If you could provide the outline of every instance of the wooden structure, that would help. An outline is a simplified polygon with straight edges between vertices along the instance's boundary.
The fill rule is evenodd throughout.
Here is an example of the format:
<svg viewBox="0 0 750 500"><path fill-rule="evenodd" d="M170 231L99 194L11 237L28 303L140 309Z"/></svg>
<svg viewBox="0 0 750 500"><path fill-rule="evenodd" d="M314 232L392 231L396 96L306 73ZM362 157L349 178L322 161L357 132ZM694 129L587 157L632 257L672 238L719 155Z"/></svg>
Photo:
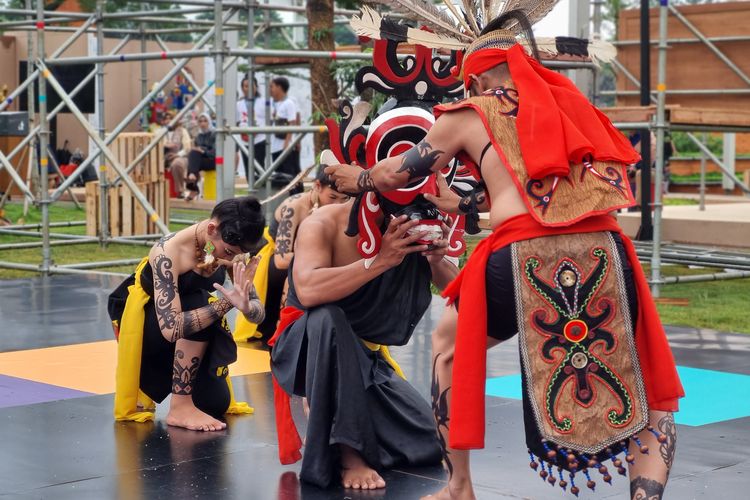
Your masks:
<svg viewBox="0 0 750 500"><path fill-rule="evenodd" d="M667 31L669 40L686 40L682 42L670 41L667 59L666 82L667 91L688 90L716 90L716 93L667 94L666 104L679 104L686 107L721 109L750 109L750 93L729 94L719 92L724 89L747 90L749 86L734 72L674 15L669 13ZM750 2L743 1L690 5L680 5L676 9L705 36L716 39L714 43L744 74L750 74L750 57L746 57L750 49L750 40L748 36L748 22L750 18ZM640 41L640 9L621 10L618 31L618 42ZM640 44L628 44L618 46L618 60L629 72L637 77L640 73ZM651 88L656 90L658 49L656 44L652 44L650 53L651 75ZM652 42L659 39L659 9L650 9L650 34ZM617 90L639 91L638 87L619 71L617 81ZM636 95L619 95L616 104L620 106L632 106L640 104L640 97Z"/></svg>
<svg viewBox="0 0 750 500"><path fill-rule="evenodd" d="M696 130L703 128L710 129L714 127L750 127L750 106L742 108L738 107L729 109L685 107L678 105L666 105L666 120L672 129L690 128ZM632 123L650 123L656 113L656 105L650 106L622 106L611 108L600 108L613 123L621 124Z"/></svg>
<svg viewBox="0 0 750 500"><path fill-rule="evenodd" d="M109 189L109 232L112 237L152 234L159 232L154 223L126 185L121 183ZM165 221L169 221L169 185L164 173L164 161L163 144L158 144L150 152L130 173L130 177L136 182L137 186L157 212L160 218ZM121 133L110 147L122 166L126 167L143 151L153 138L151 133ZM86 219L87 235L93 236L99 234L101 222L100 211L100 200L101 192L99 182L88 182L86 186ZM107 163L106 174L109 184L117 179L117 172Z"/></svg>

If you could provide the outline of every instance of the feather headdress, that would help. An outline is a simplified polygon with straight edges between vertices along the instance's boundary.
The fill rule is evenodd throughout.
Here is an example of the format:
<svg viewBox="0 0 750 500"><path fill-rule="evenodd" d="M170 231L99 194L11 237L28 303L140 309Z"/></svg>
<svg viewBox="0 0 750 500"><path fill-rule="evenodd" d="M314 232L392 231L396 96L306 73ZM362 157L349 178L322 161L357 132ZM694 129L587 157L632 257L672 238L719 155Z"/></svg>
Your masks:
<svg viewBox="0 0 750 500"><path fill-rule="evenodd" d="M541 20L552 10L559 0L443 0L442 7L428 0L366 0L370 3L382 4L412 20L418 22L429 30L418 29L382 16L367 5L363 5L361 15L353 17L350 23L356 34L374 39L386 39L422 45L427 47L454 50L465 50L467 54L478 48L493 46L506 48L518 42L530 51L530 45L524 36L524 29L517 20L511 19L499 30L484 35L480 32L492 20L515 9L523 11L531 26ZM569 37L537 38L536 44L540 52L551 57L566 55L588 58L596 64L611 61L616 55L616 48L607 42Z"/></svg>

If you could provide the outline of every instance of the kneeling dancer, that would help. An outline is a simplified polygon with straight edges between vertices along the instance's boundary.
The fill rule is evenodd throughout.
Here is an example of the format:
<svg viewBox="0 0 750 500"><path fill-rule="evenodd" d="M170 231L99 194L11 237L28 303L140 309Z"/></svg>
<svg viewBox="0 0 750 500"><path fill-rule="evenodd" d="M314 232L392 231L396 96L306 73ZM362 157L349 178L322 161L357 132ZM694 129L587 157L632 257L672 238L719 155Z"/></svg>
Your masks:
<svg viewBox="0 0 750 500"><path fill-rule="evenodd" d="M250 322L262 323L264 309L251 284L258 259L247 259L245 253L254 251L261 240L264 224L260 203L252 197L224 200L215 206L210 218L162 238L137 268L110 296L108 307L118 341L118 358L114 412L116 420L145 422L154 418L153 401L160 402L171 394L167 424L193 430L216 431L227 427L219 418L226 413L252 413L247 404L234 402L227 366L237 360L237 347L223 317L235 306ZM234 287L230 290L224 289L225 269L231 270ZM224 296L218 299L209 294L218 289Z"/></svg>
<svg viewBox="0 0 750 500"><path fill-rule="evenodd" d="M281 462L286 464L299 460L301 444L289 412L287 393L307 397L310 411L300 479L327 488L340 476L344 487L367 489L383 488L386 484L377 471L394 467L438 464L441 455L429 405L407 381L391 357L386 346L406 344L431 301L430 280L441 289L457 274L457 267L442 256L448 241L436 240L432 251L418 241L425 233L406 234L420 222L403 216L392 217L395 211L386 208L377 223L381 229L387 227L374 261L360 257L356 239L357 203L321 207L299 226L289 275L289 293L273 343L272 358ZM347 233L352 213L354 230Z"/></svg>

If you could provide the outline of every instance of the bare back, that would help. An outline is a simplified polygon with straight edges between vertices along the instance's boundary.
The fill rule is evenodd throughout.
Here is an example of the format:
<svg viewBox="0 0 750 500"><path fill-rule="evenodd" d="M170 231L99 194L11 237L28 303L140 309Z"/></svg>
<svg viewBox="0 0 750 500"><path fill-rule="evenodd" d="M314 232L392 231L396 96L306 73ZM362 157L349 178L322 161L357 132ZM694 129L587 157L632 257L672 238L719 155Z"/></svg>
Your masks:
<svg viewBox="0 0 750 500"><path fill-rule="evenodd" d="M493 230L508 218L529 212L524 203L511 176L499 157L494 147L490 146L482 158L482 153L490 142L490 138L478 114L470 109L442 115L439 120L446 120L452 122L453 127L461 132L457 138L464 150L480 168L481 175L487 187L488 196L491 201L490 218L490 223Z"/></svg>

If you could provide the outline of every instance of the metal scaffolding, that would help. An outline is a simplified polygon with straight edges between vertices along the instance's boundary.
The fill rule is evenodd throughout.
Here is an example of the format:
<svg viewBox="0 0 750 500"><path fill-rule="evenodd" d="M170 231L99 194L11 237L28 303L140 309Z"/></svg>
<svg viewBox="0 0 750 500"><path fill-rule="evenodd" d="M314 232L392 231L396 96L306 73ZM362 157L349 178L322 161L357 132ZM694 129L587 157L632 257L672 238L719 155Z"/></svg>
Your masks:
<svg viewBox="0 0 750 500"><path fill-rule="evenodd" d="M124 183L163 235L168 232L167 221L160 220L157 212L129 175L167 133L167 127L157 131L148 145L128 165L122 165L109 147L133 120L143 115L152 99L180 73L197 91L195 97L167 125L172 126L201 101L216 115L216 145L217 201L234 196L233 175L225 175L224 137L230 136L253 168L248 169L248 193L255 193L265 185L267 194L270 190L270 176L307 133L328 133L325 126L258 126L250 112L248 126L240 127L226 123L224 85L225 73L242 58L246 61L248 81L253 81L257 57L295 59L372 60L372 54L364 52L312 51L293 46L293 50L273 50L269 48L271 30L279 30L287 41L292 42L286 29L297 26L307 26L306 22L284 23L271 22L271 11L306 12L305 6L274 5L267 0L217 1L187 0L180 3L191 7L181 9L145 10L141 1L137 11L105 12L103 0L98 0L93 13L44 11L44 0L26 0L25 9L5 9L3 14L21 18L0 23L0 29L11 28L29 33L29 74L0 106L2 112L26 89L29 96L28 108L32 120L35 101L38 109L37 122L20 144L6 155L0 151L0 169L6 169L13 182L23 192L25 204L34 203L42 210L42 223L32 231L25 225L5 226L0 233L41 238L42 242L31 242L0 244L0 250L42 247L42 262L38 265L0 261L0 267L38 271L43 274L78 272L96 267L89 263L53 265L51 246L98 242L102 247L111 243L147 245L160 235L114 237L108 233L111 190ZM97 161L99 166L100 226L97 238L50 232L49 211L50 205L58 201L87 168ZM66 107L97 147L51 194L47 188L49 121ZM141 61L141 100L109 133L104 129L104 65L130 61ZM27 148L33 154L39 150L40 176L38 194L33 193L29 181L21 178L9 162ZM293 133L293 141L273 162L269 147L264 158L254 159L253 135L265 133L269 144L271 133ZM66 92L51 72L50 67L82 63L97 65L72 91ZM97 115L98 129L93 127L72 99L94 78L98 97ZM210 58L214 59L215 79L200 86L184 68L192 58ZM84 34L95 34L97 54L83 57L63 57L64 53ZM171 60L174 67L149 90L146 61ZM162 35L174 33L192 33L198 36L190 50L170 50ZM52 54L45 54L45 33L53 31L72 33ZM247 46L226 48L223 32L244 31L247 35ZM592 64L552 61L544 63L553 68L593 68ZM104 35L125 36L108 54L103 51ZM114 29L105 27L105 21L131 20L138 28ZM46 108L48 87L59 95L61 102L52 111ZM122 54L122 50L131 39L140 39L140 53ZM213 13L213 19L176 18L176 15ZM118 175L109 182L105 174L104 158ZM147 52L146 39L153 39L162 50L158 52ZM247 23L234 20L240 10L247 14ZM333 14L349 16L357 11L335 9ZM216 98L215 107L205 98L212 89ZM132 260L110 261L108 265L130 265ZM259 10L264 13L264 22L258 24L254 16ZM35 172L36 159L29 159L29 172ZM72 21L81 22L79 27L59 26ZM333 23L346 24L349 19L338 17ZM247 96L246 106L253 110L252 96ZM256 37L263 37L263 48L256 45ZM33 84L38 81L39 95L35 97ZM174 4L167 0L157 0L151 3ZM164 28L166 23L185 27ZM242 140L241 134L248 134L247 142ZM30 42L36 33L36 45ZM267 101L266 115L271 116Z"/></svg>
<svg viewBox="0 0 750 500"><path fill-rule="evenodd" d="M293 50L271 50L267 47L269 31L278 29L290 41L285 29L296 26L306 26L307 22L287 23L271 22L270 11L304 12L306 7L274 5L253 0L214 2L192 0L180 2L193 7L179 9L145 10L141 1L137 11L105 12L103 0L98 0L93 13L45 11L43 0L26 0L25 9L4 9L3 14L20 19L0 22L0 28L29 32L28 74L0 105L1 112L27 90L30 119L36 122L25 138L9 153L0 152L0 170L5 169L23 195L26 208L30 202L40 207L42 220L40 225L12 225L0 229L0 234L40 238L41 242L29 242L0 244L0 250L41 247L42 262L38 265L0 261L0 267L37 271L43 274L79 272L83 269L132 264L132 259L95 264L89 263L53 265L51 246L98 242L103 246L110 243L148 245L162 234L168 233L167 221L163 221L129 174L160 142L167 132L166 127L157 131L148 145L127 165L122 164L109 147L134 119L143 114L152 99L180 73L196 90L196 95L168 124L173 126L201 101L217 117L217 201L235 196L233 177L224 174L224 137L230 136L254 168L249 168L248 191L253 193L264 184L290 151L308 133L328 133L324 126L257 126L251 121L247 127L237 127L227 123L224 89L225 73L242 59L247 61L248 79L252 81L256 57L362 60L372 59L369 53L311 51L297 48ZM59 224L49 222L49 207L61 198L88 167L98 161L100 176L100 224L98 237L92 237L49 232L52 227L84 225L82 222ZM52 192L48 191L47 166L51 158L49 151L49 122L65 108L71 112L96 147L68 178ZM141 61L142 99L107 135L104 123L104 65L128 61ZM123 183L147 213L161 234L113 238L109 233L109 191ZM252 134L286 132L296 134L292 142L276 161L271 161L270 150L266 158L255 159ZM55 66L81 63L96 64L96 69L89 74L70 92L66 92L49 69ZM93 127L72 99L94 78L98 96L97 115L98 129ZM184 68L192 58L210 58L214 59L215 79L200 86ZM36 172L39 164L38 194L32 191L29 175L25 181L10 162L22 152L27 150L38 158L29 158L29 173ZM84 57L63 57L64 53L84 34L95 34L97 42L97 54ZM147 61L169 59L175 66L149 90L147 84ZM192 33L199 37L190 50L170 50L162 35L171 33ZM71 32L70 36L49 56L45 48L45 33L50 31ZM223 34L227 31L247 31L247 47L226 48ZM139 29L114 29L104 27L105 21L116 20L132 20ZM104 35L125 36L108 54L103 53ZM142 48L138 54L120 54L129 40L138 37ZM48 88L58 94L61 101L52 111L46 108ZM191 19L173 17L179 15L213 13L213 19ZM163 51L151 53L146 51L146 39L154 39ZM118 175L109 183L105 174L104 158ZM247 23L232 20L240 10L247 13ZM266 47L257 49L254 39L265 35ZM257 24L254 16L257 11L265 12L265 22ZM212 89L215 95L215 107L205 98ZM60 26L72 21L81 22L78 27ZM251 134L247 143L241 139L240 134ZM39 95L34 96L34 82L38 82ZM350 15L353 11L336 11L337 15ZM167 23L185 28L162 28ZM347 23L347 19L337 18L336 24ZM150 3L174 4L165 0Z"/></svg>
<svg viewBox="0 0 750 500"><path fill-rule="evenodd" d="M750 40L748 36L706 37L668 0L659 0L659 35L656 41L645 40L646 45L658 44L657 75L657 89L652 93L616 59L613 63L614 69L620 72L640 90L633 91L617 91L600 92L600 95L631 95L646 92L649 101L656 104L656 112L651 122L633 123L614 123L618 128L627 130L640 129L648 135L655 130L656 148L653 211L653 236L651 245L639 245L639 255L650 258L651 270L650 282L653 296L659 297L661 284L706 281L747 277L746 268L750 268L750 254L740 254L732 261L730 266L725 266L726 272L693 276L688 279L663 278L662 263L671 261L662 255L662 214L663 210L662 191L665 164L664 153L664 139L669 130L685 131L704 156L708 156L731 181L746 195L750 194L750 188L739 181L726 165L710 151L703 141L692 132L750 132L750 126L708 125L672 125L667 121L666 96L682 94L715 94L734 95L750 93L750 77L717 47L713 42L734 42ZM701 43L706 45L718 58L748 85L748 89L708 89L666 90L666 64L667 50L670 43ZM667 20L670 12L697 38L685 39L668 39ZM700 210L705 207L705 161L701 163ZM676 261L670 262L698 265L707 265L693 254L689 254ZM643 213L648 211L648 178L644 175ZM640 41L616 42L616 45L644 44L644 36ZM644 151L644 163L651 158L648 151ZM730 271L741 268L742 272ZM648 15L645 25L648 30ZM694 248L695 252L700 252L700 248Z"/></svg>

